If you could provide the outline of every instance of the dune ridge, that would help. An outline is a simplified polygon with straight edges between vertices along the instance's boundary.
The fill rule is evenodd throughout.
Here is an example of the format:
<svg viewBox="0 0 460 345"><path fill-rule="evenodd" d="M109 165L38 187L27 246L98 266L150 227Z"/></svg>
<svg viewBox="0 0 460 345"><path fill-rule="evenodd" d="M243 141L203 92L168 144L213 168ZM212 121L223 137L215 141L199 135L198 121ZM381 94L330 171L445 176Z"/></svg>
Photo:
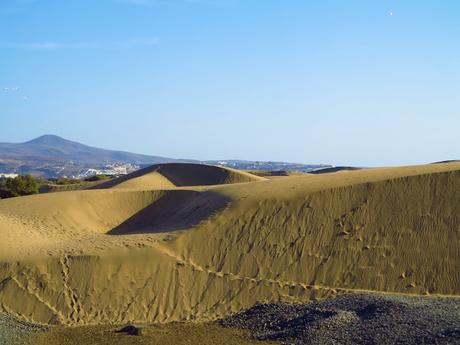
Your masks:
<svg viewBox="0 0 460 345"><path fill-rule="evenodd" d="M133 189L118 188L49 194L0 201L0 234L7 239L0 247L0 310L30 321L71 325L137 322L164 322L184 320L212 320L251 307L254 303L279 301L300 302L351 292L370 291L419 295L460 296L460 193L460 162L413 167L370 169L315 175L289 176L240 184L213 185L152 191L149 180Z"/></svg>
<svg viewBox="0 0 460 345"><path fill-rule="evenodd" d="M171 163L167 164L160 164L141 169L132 173L90 188L91 189L120 188L152 188L159 189L179 187L228 184L258 181L265 180L262 178L246 172L224 167L201 164L177 163Z"/></svg>

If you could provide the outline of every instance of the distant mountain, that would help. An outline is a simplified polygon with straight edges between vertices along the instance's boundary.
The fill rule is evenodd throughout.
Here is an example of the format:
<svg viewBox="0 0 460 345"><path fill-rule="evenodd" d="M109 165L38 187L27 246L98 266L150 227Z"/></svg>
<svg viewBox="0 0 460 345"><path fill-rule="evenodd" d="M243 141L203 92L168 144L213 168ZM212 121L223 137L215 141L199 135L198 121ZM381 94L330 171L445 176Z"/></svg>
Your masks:
<svg viewBox="0 0 460 345"><path fill-rule="evenodd" d="M96 148L62 138L55 135L44 135L24 143L0 143L0 173L32 174L39 176L51 178L60 176L83 177L97 173L127 173L145 166L162 163L183 162L188 162L221 165L244 170L297 170L306 172L320 168L331 167L327 165L309 165L279 162L263 162L232 160L224 161L203 161L167 158L158 156L153 156Z"/></svg>
<svg viewBox="0 0 460 345"><path fill-rule="evenodd" d="M85 175L95 169L103 169L113 165L126 165L128 171L137 169L142 166L161 163L174 162L182 162L185 160L178 160L164 157L143 155L120 151L102 149L89 146L76 142L65 139L55 135L44 135L30 141L23 143L0 143L0 172L7 173L18 173L22 174L29 173L40 176L48 177Z"/></svg>
<svg viewBox="0 0 460 345"><path fill-rule="evenodd" d="M18 144L0 143L0 157L5 157L22 159L25 157L43 158L48 160L71 161L79 162L81 164L96 164L101 165L119 162L139 164L161 163L175 161L172 159L162 157L137 154L127 152L102 149L89 146L76 142L65 139L55 135L44 135L27 142Z"/></svg>

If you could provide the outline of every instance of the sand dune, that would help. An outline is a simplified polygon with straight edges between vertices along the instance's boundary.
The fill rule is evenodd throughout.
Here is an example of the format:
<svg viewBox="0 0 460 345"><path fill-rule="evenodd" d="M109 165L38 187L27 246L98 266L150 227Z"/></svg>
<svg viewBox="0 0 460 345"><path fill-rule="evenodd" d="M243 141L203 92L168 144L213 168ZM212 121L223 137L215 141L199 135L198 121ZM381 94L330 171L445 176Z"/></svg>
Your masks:
<svg viewBox="0 0 460 345"><path fill-rule="evenodd" d="M95 324L135 322L164 322L178 320L212 320L249 307L259 301L306 301L353 291L378 291L390 293L444 295L460 296L460 193L460 162L422 166L342 171L328 174L289 176L268 180L255 178L251 175L220 168L175 165L166 165L144 170L98 190L63 192L0 201L0 310L31 321L67 324ZM166 180L173 184L160 188L160 182Z"/></svg>
<svg viewBox="0 0 460 345"><path fill-rule="evenodd" d="M117 188L165 189L176 187L229 184L262 180L264 179L249 173L228 168L199 164L172 163L170 164L159 164L139 170L130 174L94 187L92 189Z"/></svg>

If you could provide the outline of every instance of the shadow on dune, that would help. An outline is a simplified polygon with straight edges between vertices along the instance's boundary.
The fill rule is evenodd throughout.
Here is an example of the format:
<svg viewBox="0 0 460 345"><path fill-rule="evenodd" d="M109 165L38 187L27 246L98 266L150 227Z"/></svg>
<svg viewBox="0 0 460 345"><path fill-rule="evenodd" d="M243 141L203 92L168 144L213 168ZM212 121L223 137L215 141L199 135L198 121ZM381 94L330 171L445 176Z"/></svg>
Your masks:
<svg viewBox="0 0 460 345"><path fill-rule="evenodd" d="M360 170L363 168L357 167L340 166L338 167L333 167L316 170L314 170L307 173L312 174L319 174L332 173L342 171L347 171Z"/></svg>
<svg viewBox="0 0 460 345"><path fill-rule="evenodd" d="M230 203L230 199L224 195L211 191L200 192L187 190L173 190L167 192L159 199L123 222L119 225L108 232L106 234L117 235L155 233L167 232L187 229L196 225L222 210Z"/></svg>
<svg viewBox="0 0 460 345"><path fill-rule="evenodd" d="M172 164L168 164L158 165L157 171L175 185L179 187L203 185L215 185L238 182L246 182L250 180L243 177L244 175L240 176L236 173L221 167L200 164L174 163Z"/></svg>

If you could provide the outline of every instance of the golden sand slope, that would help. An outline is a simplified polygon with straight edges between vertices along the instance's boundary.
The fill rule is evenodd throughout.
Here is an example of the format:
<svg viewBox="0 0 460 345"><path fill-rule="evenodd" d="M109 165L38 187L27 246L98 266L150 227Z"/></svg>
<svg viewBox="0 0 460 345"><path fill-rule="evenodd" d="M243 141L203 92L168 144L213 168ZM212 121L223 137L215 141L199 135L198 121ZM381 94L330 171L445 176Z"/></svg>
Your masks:
<svg viewBox="0 0 460 345"><path fill-rule="evenodd" d="M412 167L372 169L317 175L292 176L246 183L154 191L151 185L136 184L135 189L124 188L47 194L0 201L0 309L33 321L69 324L90 324L187 320L208 320L246 308L258 301L278 300L299 301L334 295L345 291L368 290L417 294L460 295L460 162ZM174 185L192 184L185 177L179 182L178 173ZM163 171L170 181L172 165Z"/></svg>

